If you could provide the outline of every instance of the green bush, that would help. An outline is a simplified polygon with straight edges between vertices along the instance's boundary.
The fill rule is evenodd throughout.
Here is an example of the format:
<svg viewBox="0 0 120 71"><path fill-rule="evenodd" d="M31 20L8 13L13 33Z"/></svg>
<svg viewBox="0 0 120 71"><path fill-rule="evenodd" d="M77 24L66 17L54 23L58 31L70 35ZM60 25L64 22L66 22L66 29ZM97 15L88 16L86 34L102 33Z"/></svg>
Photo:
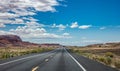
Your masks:
<svg viewBox="0 0 120 71"><path fill-rule="evenodd" d="M74 49L70 48L72 49L68 49L70 53L71 52L74 52Z"/></svg>
<svg viewBox="0 0 120 71"><path fill-rule="evenodd" d="M30 51L30 53L37 53L39 51L35 50L31 50L33 51Z"/></svg>
<svg viewBox="0 0 120 71"><path fill-rule="evenodd" d="M18 54L22 55L29 54L31 52L29 51L23 51L25 52L21 52Z"/></svg>
<svg viewBox="0 0 120 71"><path fill-rule="evenodd" d="M106 65L110 65L112 62L112 58L111 57L107 57L101 56L103 57L98 57L97 60L106 64Z"/></svg>
<svg viewBox="0 0 120 71"><path fill-rule="evenodd" d="M110 65L112 63L112 59L110 57L106 57L106 62L104 62L108 65Z"/></svg>
<svg viewBox="0 0 120 71"><path fill-rule="evenodd" d="M79 53L79 50L75 49L74 52Z"/></svg>
<svg viewBox="0 0 120 71"><path fill-rule="evenodd" d="M106 61L105 57L98 57L97 60L101 62L105 63Z"/></svg>
<svg viewBox="0 0 120 71"><path fill-rule="evenodd" d="M115 55L111 52L107 52L106 51L105 56L113 58L114 56Z"/></svg>
<svg viewBox="0 0 120 71"><path fill-rule="evenodd" d="M2 52L4 51L0 52L0 59L4 59L16 56L20 56L32 53L37 53L49 51L55 49L53 48L36 48L32 49L23 49L23 51L21 50L20 52L19 49L15 49L18 51L11 51L7 49L6 48L4 52Z"/></svg>
<svg viewBox="0 0 120 71"><path fill-rule="evenodd" d="M94 55L92 57L93 60L97 61L98 56Z"/></svg>
<svg viewBox="0 0 120 71"><path fill-rule="evenodd" d="M9 53L5 53L1 55L3 56L2 57L3 59L10 58L10 54Z"/></svg>

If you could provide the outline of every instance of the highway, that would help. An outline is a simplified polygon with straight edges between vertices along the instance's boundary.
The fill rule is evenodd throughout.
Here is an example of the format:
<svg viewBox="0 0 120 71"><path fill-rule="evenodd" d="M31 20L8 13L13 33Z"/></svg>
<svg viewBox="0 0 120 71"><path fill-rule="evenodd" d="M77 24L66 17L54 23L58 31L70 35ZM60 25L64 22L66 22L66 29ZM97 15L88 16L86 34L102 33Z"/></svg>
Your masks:
<svg viewBox="0 0 120 71"><path fill-rule="evenodd" d="M79 55L73 53L69 53L65 48L61 47L61 48L56 49L52 51L48 52L35 54L31 54L23 56L15 57L8 59L4 60L0 60L0 71L117 71L117 70L104 65L100 63L89 59Z"/></svg>

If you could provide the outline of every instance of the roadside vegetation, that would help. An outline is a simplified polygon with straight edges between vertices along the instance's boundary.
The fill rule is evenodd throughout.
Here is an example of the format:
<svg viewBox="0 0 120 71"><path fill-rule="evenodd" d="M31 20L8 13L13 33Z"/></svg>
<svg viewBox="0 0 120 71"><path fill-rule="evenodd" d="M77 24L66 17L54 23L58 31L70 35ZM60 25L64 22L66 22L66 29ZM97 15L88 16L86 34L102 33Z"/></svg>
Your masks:
<svg viewBox="0 0 120 71"><path fill-rule="evenodd" d="M0 59L5 59L17 56L20 56L33 53L40 53L50 51L55 49L56 48L48 47L50 48L46 48L40 47L42 48L38 47L34 47L30 48L20 47L12 48L14 47L9 47L5 48L0 48Z"/></svg>
<svg viewBox="0 0 120 71"><path fill-rule="evenodd" d="M76 53L88 58L99 62L112 67L117 69L120 70L120 49L116 48L115 49L111 48L107 49L109 48L96 48L84 47L86 48L82 47L69 47L70 52Z"/></svg>

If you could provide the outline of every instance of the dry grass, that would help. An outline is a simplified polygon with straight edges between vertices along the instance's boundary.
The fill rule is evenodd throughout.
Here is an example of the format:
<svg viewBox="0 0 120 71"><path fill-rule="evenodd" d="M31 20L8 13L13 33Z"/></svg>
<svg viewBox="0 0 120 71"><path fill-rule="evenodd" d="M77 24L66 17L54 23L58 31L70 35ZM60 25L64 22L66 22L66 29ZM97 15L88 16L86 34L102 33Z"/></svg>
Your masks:
<svg viewBox="0 0 120 71"><path fill-rule="evenodd" d="M4 59L13 57L18 56L29 54L34 53L38 53L54 50L52 49L56 49L51 47L52 48L46 48L32 47L31 48L19 47L15 48L17 47L8 47L6 48L0 48L0 59Z"/></svg>
<svg viewBox="0 0 120 71"><path fill-rule="evenodd" d="M77 47L70 47L71 52L74 52L78 54L82 55L91 59L102 63L106 65L110 66L114 68L116 68L120 70L120 48L116 47L118 48L100 48L96 47L98 48L94 47L90 48L90 47L81 48Z"/></svg>

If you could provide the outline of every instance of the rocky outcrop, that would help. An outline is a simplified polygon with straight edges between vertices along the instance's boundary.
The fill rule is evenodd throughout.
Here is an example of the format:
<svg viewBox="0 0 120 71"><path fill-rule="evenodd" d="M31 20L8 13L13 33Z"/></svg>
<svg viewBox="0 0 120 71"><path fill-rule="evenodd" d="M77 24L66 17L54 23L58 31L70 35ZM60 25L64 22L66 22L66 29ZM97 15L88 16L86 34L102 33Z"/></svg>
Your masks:
<svg viewBox="0 0 120 71"><path fill-rule="evenodd" d="M61 45L58 44L37 44L23 41L22 40L19 36L15 35L0 35L0 47L12 47L16 46L17 47L57 47Z"/></svg>
<svg viewBox="0 0 120 71"><path fill-rule="evenodd" d="M13 45L13 46L18 45L20 45L22 42L21 38L19 36L15 35L0 35L0 46Z"/></svg>

